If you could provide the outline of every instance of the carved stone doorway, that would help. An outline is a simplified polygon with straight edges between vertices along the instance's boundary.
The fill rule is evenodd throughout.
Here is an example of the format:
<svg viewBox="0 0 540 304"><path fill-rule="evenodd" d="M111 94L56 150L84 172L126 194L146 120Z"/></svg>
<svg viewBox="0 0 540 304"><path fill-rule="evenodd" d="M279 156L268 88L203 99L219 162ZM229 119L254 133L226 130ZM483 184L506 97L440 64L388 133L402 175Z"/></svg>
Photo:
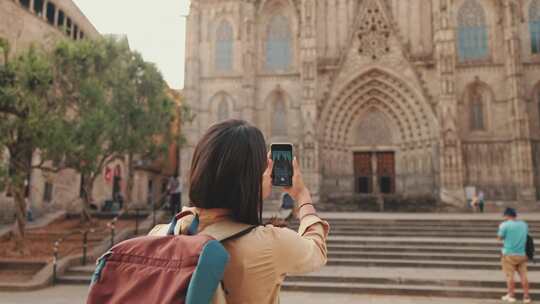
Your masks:
<svg viewBox="0 0 540 304"><path fill-rule="evenodd" d="M395 193L395 152L355 152L353 156L354 160L355 192L358 194L391 194Z"/></svg>

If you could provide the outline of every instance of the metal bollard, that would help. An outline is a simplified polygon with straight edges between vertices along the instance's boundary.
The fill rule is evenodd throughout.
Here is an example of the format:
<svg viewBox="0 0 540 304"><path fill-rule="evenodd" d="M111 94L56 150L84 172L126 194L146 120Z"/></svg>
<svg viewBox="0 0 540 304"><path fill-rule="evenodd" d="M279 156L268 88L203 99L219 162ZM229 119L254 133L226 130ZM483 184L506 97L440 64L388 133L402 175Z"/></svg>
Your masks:
<svg viewBox="0 0 540 304"><path fill-rule="evenodd" d="M152 226L153 228L156 224L156 208L154 200L152 203Z"/></svg>
<svg viewBox="0 0 540 304"><path fill-rule="evenodd" d="M139 210L141 210L137 208L136 211L135 227L135 235L138 235L139 225Z"/></svg>
<svg viewBox="0 0 540 304"><path fill-rule="evenodd" d="M87 255L88 239L88 235L89 231L87 229L83 234L83 250L82 261L82 265L85 266L87 261Z"/></svg>
<svg viewBox="0 0 540 304"><path fill-rule="evenodd" d="M54 247L53 265L53 277L52 284L55 285L57 281L57 270L58 252L58 245L59 245L58 241L56 241Z"/></svg>
<svg viewBox="0 0 540 304"><path fill-rule="evenodd" d="M115 225L113 222L111 225L111 242L110 246L112 247L114 246L115 230Z"/></svg>

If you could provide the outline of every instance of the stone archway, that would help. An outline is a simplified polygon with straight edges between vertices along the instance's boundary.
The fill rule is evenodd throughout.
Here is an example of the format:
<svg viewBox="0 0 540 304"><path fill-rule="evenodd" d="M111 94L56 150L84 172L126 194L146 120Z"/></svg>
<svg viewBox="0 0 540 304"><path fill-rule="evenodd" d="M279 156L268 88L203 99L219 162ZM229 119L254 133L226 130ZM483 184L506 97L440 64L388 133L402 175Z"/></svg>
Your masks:
<svg viewBox="0 0 540 304"><path fill-rule="evenodd" d="M357 153L371 153L374 169L378 164L385 167L385 177L391 178L392 192L400 194L433 194L436 172L434 166L437 162L435 152L438 127L433 111L428 103L415 90L399 77L378 69L374 69L362 74L344 86L324 105L320 115L322 123L319 133L321 137L321 156L323 171L323 192L328 194L337 193L351 193L358 192L358 172L354 167L361 166L357 161L362 157ZM376 173L378 179L381 173Z"/></svg>

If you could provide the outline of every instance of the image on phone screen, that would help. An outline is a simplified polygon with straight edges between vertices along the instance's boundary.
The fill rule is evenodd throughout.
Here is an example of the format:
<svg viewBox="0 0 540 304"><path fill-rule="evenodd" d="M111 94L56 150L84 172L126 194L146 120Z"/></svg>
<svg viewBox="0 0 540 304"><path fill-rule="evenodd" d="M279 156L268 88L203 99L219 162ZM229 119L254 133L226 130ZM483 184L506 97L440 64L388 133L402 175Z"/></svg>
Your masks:
<svg viewBox="0 0 540 304"><path fill-rule="evenodd" d="M292 178L293 174L292 163L293 158L292 149L292 145L284 144L286 145L272 145L271 154L273 162L272 183L275 186L283 186L287 187L292 186Z"/></svg>

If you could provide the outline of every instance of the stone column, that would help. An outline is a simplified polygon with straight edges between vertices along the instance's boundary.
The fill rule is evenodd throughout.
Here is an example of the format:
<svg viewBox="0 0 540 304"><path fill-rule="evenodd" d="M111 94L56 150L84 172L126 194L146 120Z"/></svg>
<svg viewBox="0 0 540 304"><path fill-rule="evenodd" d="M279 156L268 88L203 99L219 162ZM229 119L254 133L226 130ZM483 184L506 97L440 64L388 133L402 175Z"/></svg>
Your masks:
<svg viewBox="0 0 540 304"><path fill-rule="evenodd" d="M42 16L40 16L44 19L43 20L47 21L47 7L48 1L46 0L43 2L42 12Z"/></svg>
<svg viewBox="0 0 540 304"><path fill-rule="evenodd" d="M317 118L317 103L316 98L317 78L318 74L317 67L317 51L316 28L317 12L315 0L302 0L301 17L302 19L300 33L300 63L299 65L301 77L302 99L300 106L303 117L303 134L300 145L300 160L302 169L308 186L312 194L314 202L320 200L320 184L321 180L319 158L319 147L315 122Z"/></svg>
<svg viewBox="0 0 540 304"><path fill-rule="evenodd" d="M243 77L242 82L242 90L244 101L244 107L242 110L242 118L247 121L254 124L260 125L261 122L256 121L255 109L256 107L256 69L257 71L256 61L257 39L255 23L257 10L254 2L243 2L241 17L242 23L241 21L242 42L242 52L241 56L242 64L242 73Z"/></svg>
<svg viewBox="0 0 540 304"><path fill-rule="evenodd" d="M456 34L452 22L453 18L452 13L453 5L453 0L441 0L438 6L434 6L433 13L439 18L434 18L436 57L438 75L440 88L439 93L438 116L441 127L441 131L439 143L440 149L439 161L440 163L440 199L445 202L454 204L464 206L465 202L465 197L463 181L463 161L461 143L458 132L457 125L457 98L455 74L456 58L455 38Z"/></svg>
<svg viewBox="0 0 540 304"><path fill-rule="evenodd" d="M189 15L187 19L186 34L187 32L186 43L185 87L184 85L185 102L195 116L193 121L189 122L183 122L181 130L186 139L185 143L181 148L179 164L181 164L179 168L183 184L182 201L183 205L187 205L189 201L188 195L189 191L189 179L191 160L195 146L200 136L201 122L199 116L201 100L200 87L200 76L201 72L200 59L200 52L201 34L200 25L201 21L199 1L192 1Z"/></svg>
<svg viewBox="0 0 540 304"><path fill-rule="evenodd" d="M535 200L536 192L534 185L534 175L532 161L532 150L529 121L526 102L524 97L523 86L523 65L521 57L521 44L519 28L523 20L521 1L511 0L505 0L498 4L503 6L501 11L504 29L505 48L506 52L505 59L506 77L506 81L510 111L510 122L512 130L511 158L512 160L512 174L517 192L517 200L521 202Z"/></svg>
<svg viewBox="0 0 540 304"><path fill-rule="evenodd" d="M30 0L29 4L29 8L30 12L34 13L35 12L34 7L34 0Z"/></svg>
<svg viewBox="0 0 540 304"><path fill-rule="evenodd" d="M55 7L54 22L54 26L57 27L58 27L58 23L59 13L60 9L57 7Z"/></svg>

